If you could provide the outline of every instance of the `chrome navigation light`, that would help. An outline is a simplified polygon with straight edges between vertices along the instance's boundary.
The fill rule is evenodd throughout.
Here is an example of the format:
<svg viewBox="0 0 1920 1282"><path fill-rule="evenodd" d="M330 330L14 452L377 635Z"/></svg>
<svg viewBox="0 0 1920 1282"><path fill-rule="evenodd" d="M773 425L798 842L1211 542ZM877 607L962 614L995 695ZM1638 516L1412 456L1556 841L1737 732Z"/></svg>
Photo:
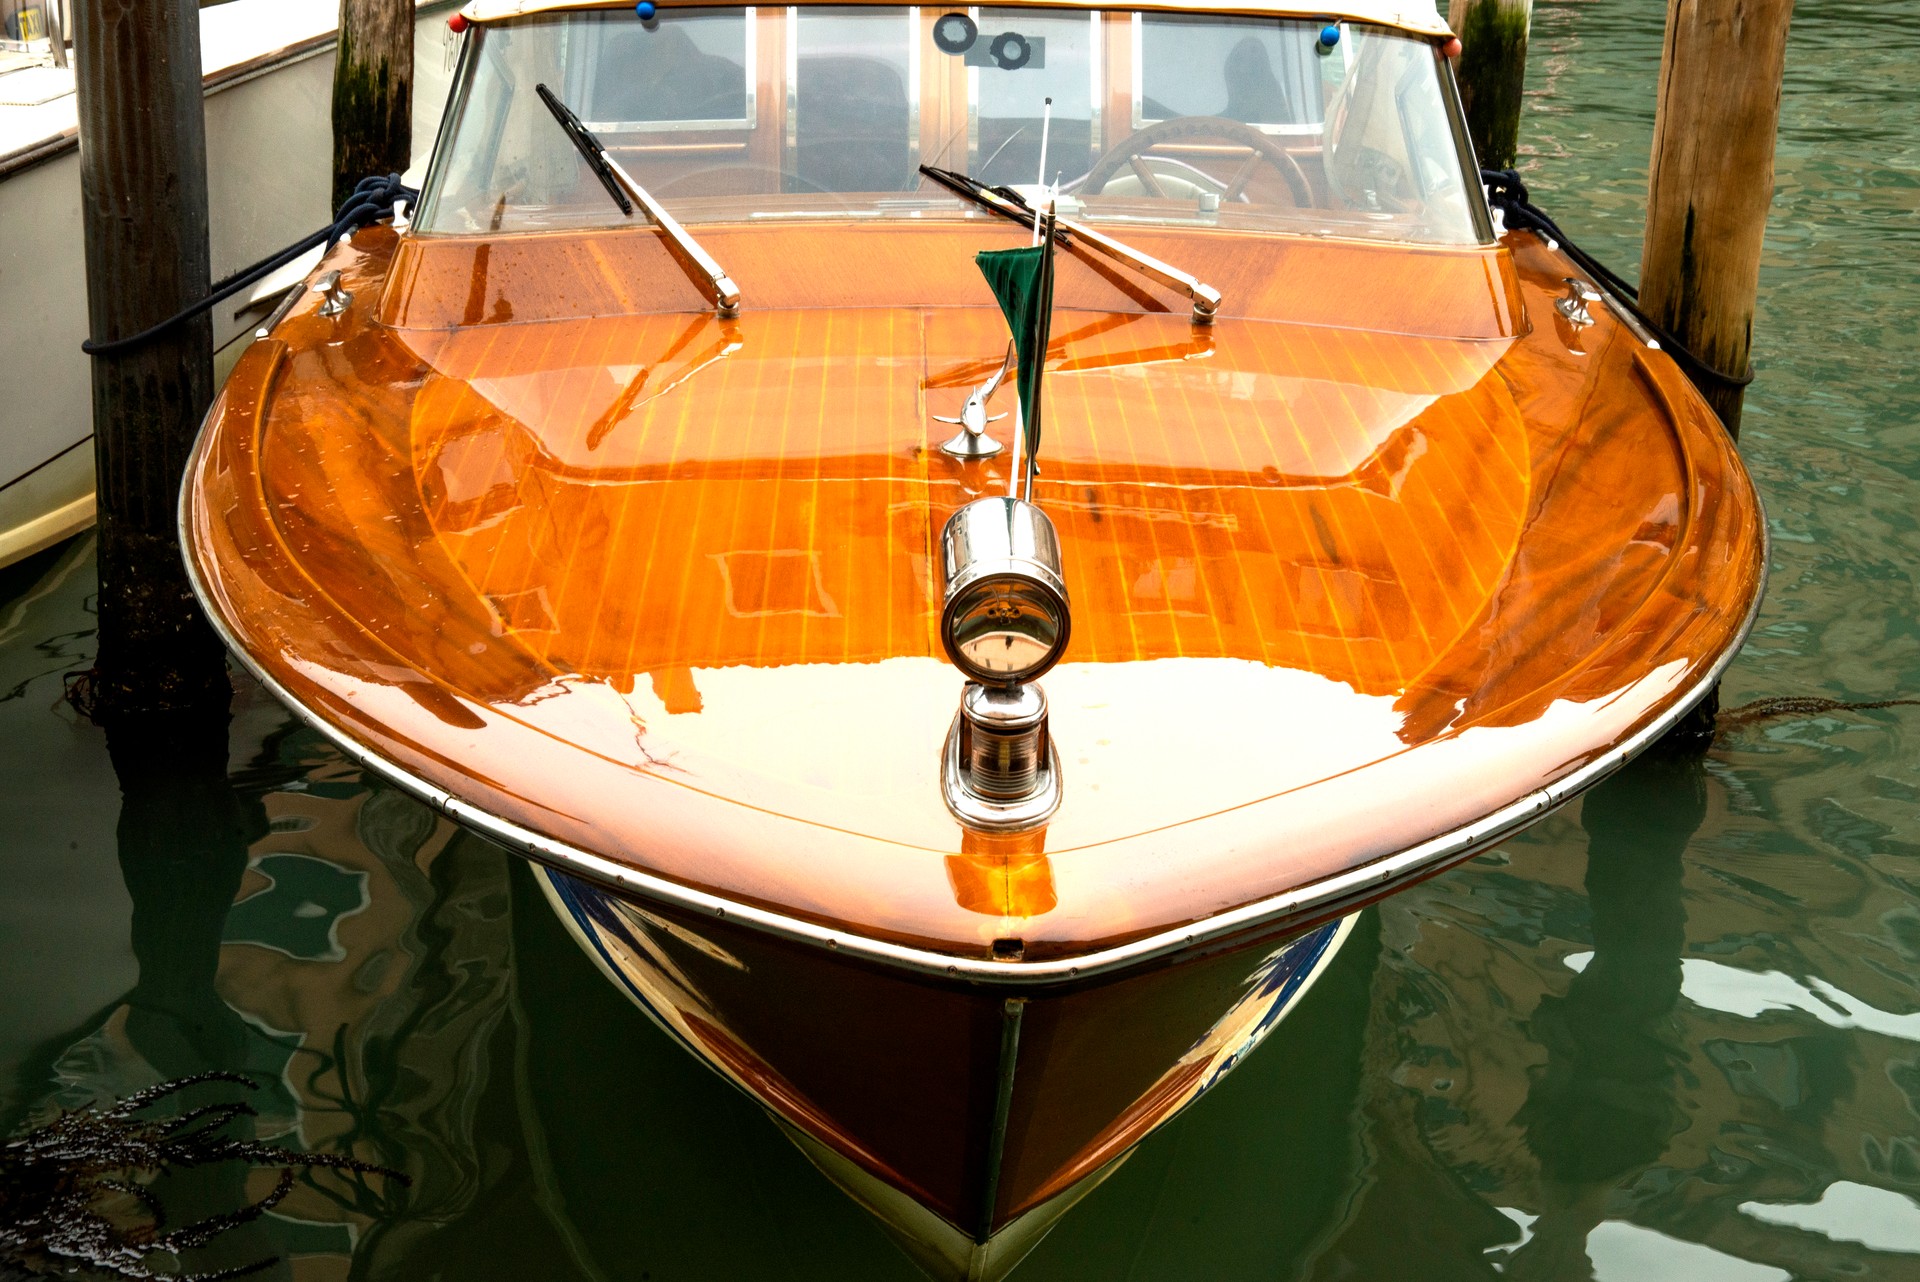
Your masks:
<svg viewBox="0 0 1920 1282"><path fill-rule="evenodd" d="M1070 616L1057 535L1049 518L1033 504L1009 496L978 499L953 514L942 533L942 548L946 587L940 634L948 657L970 679L948 741L942 775L947 805L970 828L1006 831L1035 827L1049 820L1060 802L1059 767L1048 730L1046 698L1034 681L1058 662L1070 636Z"/></svg>
<svg viewBox="0 0 1920 1282"><path fill-rule="evenodd" d="M988 686L970 682L965 688L961 708L948 737L942 775L946 803L956 818L970 829L1007 832L1036 828L1046 823L1058 808L1061 795L1060 767L1048 730L1046 698L1038 685Z"/></svg>

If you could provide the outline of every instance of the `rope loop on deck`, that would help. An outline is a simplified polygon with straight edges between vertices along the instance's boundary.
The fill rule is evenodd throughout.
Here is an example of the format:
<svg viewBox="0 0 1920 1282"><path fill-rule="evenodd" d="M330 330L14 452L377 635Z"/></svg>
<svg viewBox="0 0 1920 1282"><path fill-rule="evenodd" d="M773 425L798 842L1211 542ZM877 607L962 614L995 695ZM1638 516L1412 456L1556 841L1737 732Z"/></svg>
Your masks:
<svg viewBox="0 0 1920 1282"><path fill-rule="evenodd" d="M329 252L341 239L392 215L394 205L401 202L410 217L419 192L403 184L398 173L369 176L360 180L332 222L286 247L216 283L205 297L149 328L119 339L82 342L82 352L92 356L110 355L133 348L200 314L318 246L324 245Z"/></svg>
<svg viewBox="0 0 1920 1282"><path fill-rule="evenodd" d="M1652 336L1697 386L1711 385L1718 389L1739 390L1754 382L1755 371L1751 363L1740 377L1725 374L1706 363L1650 318L1638 305L1639 289L1579 247L1546 213L1531 203L1529 190L1515 169L1482 169L1480 173L1490 206L1501 213L1506 227L1511 230L1532 230L1552 239Z"/></svg>

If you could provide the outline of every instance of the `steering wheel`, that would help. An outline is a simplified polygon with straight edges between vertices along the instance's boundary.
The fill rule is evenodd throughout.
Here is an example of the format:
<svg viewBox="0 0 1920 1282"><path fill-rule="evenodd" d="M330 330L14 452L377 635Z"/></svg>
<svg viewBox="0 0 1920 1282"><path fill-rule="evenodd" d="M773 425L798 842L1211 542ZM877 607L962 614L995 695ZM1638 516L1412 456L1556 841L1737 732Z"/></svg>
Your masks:
<svg viewBox="0 0 1920 1282"><path fill-rule="evenodd" d="M1157 145L1199 138L1226 139L1248 148L1252 153L1228 182L1222 201L1240 200L1259 161L1265 160L1282 175L1297 206L1305 208L1314 204L1311 188L1297 161L1273 138L1241 122L1219 117L1176 117L1139 129L1114 146L1095 163L1081 186L1087 194L1098 194L1123 166L1130 167L1148 196L1163 197L1168 195L1160 180L1143 161L1143 155Z"/></svg>

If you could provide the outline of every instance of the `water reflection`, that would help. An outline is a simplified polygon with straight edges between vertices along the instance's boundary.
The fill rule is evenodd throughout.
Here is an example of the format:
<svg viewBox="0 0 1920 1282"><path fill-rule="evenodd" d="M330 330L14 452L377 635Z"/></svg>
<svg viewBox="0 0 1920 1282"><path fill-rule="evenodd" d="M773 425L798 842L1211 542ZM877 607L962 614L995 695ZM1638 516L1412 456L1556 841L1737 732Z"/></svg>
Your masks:
<svg viewBox="0 0 1920 1282"><path fill-rule="evenodd" d="M111 866L94 861L95 880L65 882L59 911L100 929L68 939L62 968L41 980L56 991L105 958L127 949L135 967L125 994L52 1041L8 1045L7 1130L69 1108L99 1109L156 1083L207 1073L242 1073L262 1088L246 1099L259 1114L228 1128L233 1137L374 1162L411 1173L410 1191L376 1173L307 1169L269 1215L243 1225L181 1262L187 1267L225 1270L279 1257L278 1276L345 1274L351 1262L378 1271L437 1223L461 1214L494 1182L473 1135L474 1106L489 1072L489 1040L506 1014L511 957L503 854L455 835L417 804L367 784L255 689L243 689L231 721L225 711L118 722L105 732L76 720L58 697L63 669L83 665L92 641L90 547L84 542L21 567L5 598L7 626L28 642L4 655L16 686L0 706L9 720L8 819L53 795L68 809L59 822L9 826L30 844L8 859L15 887L51 861L89 862L94 814L113 815ZM173 1170L153 1187L173 1224L239 1211L272 1191L279 1172L222 1161ZM177 1113L237 1095L230 1083L208 1082L158 1104ZM111 926L120 893L131 911ZM96 912L77 911L73 900L99 900ZM117 887L98 876L117 866Z"/></svg>
<svg viewBox="0 0 1920 1282"><path fill-rule="evenodd" d="M374 1173L333 1169L306 1170L270 1214L216 1240L192 1265L214 1270L327 1255L380 1263L396 1209L430 1217L473 1199L473 1142L462 1120L477 1026L497 1018L506 960L486 929L491 915L452 885L417 894L451 834L413 803L369 791L254 693L233 738L241 764L229 770L229 723L223 712L116 723L104 737L119 786L118 858L132 910L129 935L139 977L130 992L74 1041L51 1049L40 1108L99 1108L141 1087L209 1071L240 1072L263 1087L239 1136L386 1165L412 1175L410 1192ZM227 1161L169 1174L155 1188L171 1219L191 1221L235 1211L264 1196L276 1175ZM495 884L504 872L501 855L482 850ZM205 1102L207 1089L182 1095L180 1109Z"/></svg>
<svg viewBox="0 0 1920 1282"><path fill-rule="evenodd" d="M1687 917L1682 900L1682 859L1706 812L1704 761L1690 752L1665 752L1638 761L1594 790L1582 804L1581 819L1588 841L1585 881L1594 948L1563 996L1544 998L1528 1022L1527 1031L1547 1052L1518 1117L1541 1176L1540 1205L1530 1240L1513 1252L1508 1271L1517 1278L1577 1277L1588 1264L1586 1240L1608 1212L1607 1194L1616 1183L1657 1161L1684 1122L1675 1100L1675 1079L1686 1056L1670 1017L1679 996Z"/></svg>
<svg viewBox="0 0 1920 1282"><path fill-rule="evenodd" d="M131 942L140 977L126 1000L122 1033L127 1048L161 1079L173 1079L236 1063L246 1045L247 1029L239 1016L214 990L224 924L247 865L248 845L268 827L255 797L244 802L227 775L228 718L223 710L209 713L125 720L106 732L107 751L120 784L121 802L116 832L122 881L132 902Z"/></svg>
<svg viewBox="0 0 1920 1282"><path fill-rule="evenodd" d="M154 1082L175 1080L236 1065L246 1049L247 1029L241 1018L214 991L223 924L245 867L248 841L266 828L258 807L245 805L227 777L227 713L218 707L205 712L123 719L105 734L107 751L120 784L121 806L116 831L123 882L133 905L130 938L140 977L122 1006L100 1030L62 1056L70 1087L63 1105L101 1085L73 1071L75 1058L103 1051L117 1061L121 1075L134 1070ZM170 1220L192 1223L240 1211L265 1194L248 1186L251 1170L236 1162L170 1170L153 1190ZM240 1267L275 1256L265 1220L254 1219L217 1238L205 1250L214 1269ZM172 1103L178 1108L203 1101L197 1090ZM233 1125L244 1133L252 1119L240 1119ZM96 1097L87 1102L99 1108L111 1101Z"/></svg>

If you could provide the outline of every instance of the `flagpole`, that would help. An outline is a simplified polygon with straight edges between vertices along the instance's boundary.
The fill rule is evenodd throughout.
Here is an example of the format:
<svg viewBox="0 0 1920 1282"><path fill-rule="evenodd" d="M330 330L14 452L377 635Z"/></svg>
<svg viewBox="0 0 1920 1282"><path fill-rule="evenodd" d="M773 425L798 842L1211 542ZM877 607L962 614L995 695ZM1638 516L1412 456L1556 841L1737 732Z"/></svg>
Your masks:
<svg viewBox="0 0 1920 1282"><path fill-rule="evenodd" d="M1024 461L1024 499L1031 503L1033 485L1037 469L1038 443L1041 425L1041 406L1047 348L1050 339L1055 236L1057 227L1057 201L1049 198L1043 215L1036 216L1035 225L1037 231L1043 218L1045 223L1038 287L1039 304L1036 308L1031 348L1032 358L1036 363L1032 406L1023 408L1023 426L1027 426L1027 448ZM1022 475L1016 470L1016 481Z"/></svg>
<svg viewBox="0 0 1920 1282"><path fill-rule="evenodd" d="M1021 498L1023 471L1023 447L1027 433L1025 407L1020 398L1017 376L1013 391L1014 401L1014 420L1017 426L1014 432L1010 457L1009 488L1009 498Z"/></svg>
<svg viewBox="0 0 1920 1282"><path fill-rule="evenodd" d="M1043 379L1047 344L1050 333L1053 247L1056 215L1056 200L1047 199L1045 214L1037 210L1033 221L1031 245L1042 244L1042 220L1046 222L1039 288L1045 305L1036 310L1033 358L1037 363L1032 407L1022 406L1020 421L1022 431L1016 434L1028 447L1023 461L1017 444L1010 481L1010 495L1031 501L1033 481L1037 470L1037 442L1040 424L1041 383ZM1052 98L1044 98L1041 142L1036 185L1045 194Z"/></svg>
<svg viewBox="0 0 1920 1282"><path fill-rule="evenodd" d="M1042 135L1039 158L1039 170L1035 185L1044 192L1047 185L1046 178L1047 157L1050 132L1051 96L1044 98L1043 112ZM1029 244L1037 246L1040 242L1041 231L1039 218L1036 213L1032 229L1032 238Z"/></svg>

